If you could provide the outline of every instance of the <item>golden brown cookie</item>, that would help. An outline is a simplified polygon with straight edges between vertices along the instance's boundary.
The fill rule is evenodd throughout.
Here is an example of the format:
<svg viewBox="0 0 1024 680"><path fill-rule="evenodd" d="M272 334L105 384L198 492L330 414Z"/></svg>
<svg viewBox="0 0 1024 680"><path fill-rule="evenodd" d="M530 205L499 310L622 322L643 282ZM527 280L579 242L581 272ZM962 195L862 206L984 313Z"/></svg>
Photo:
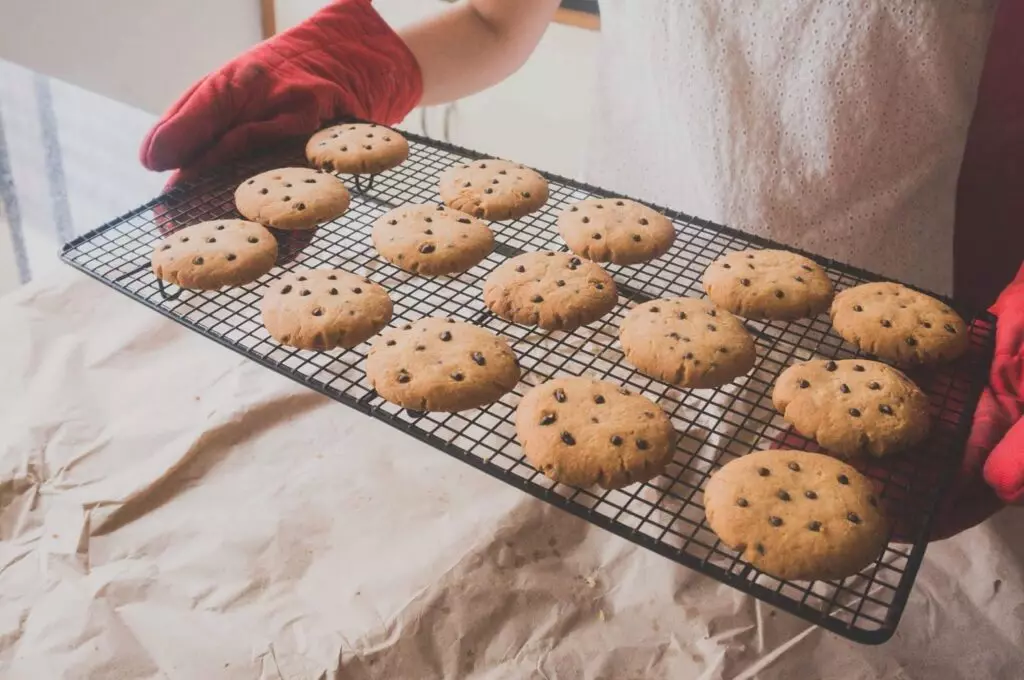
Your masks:
<svg viewBox="0 0 1024 680"><path fill-rule="evenodd" d="M399 165L407 159L409 152L408 143L402 135L392 129L375 124L349 123L330 127L319 131L311 137L306 146L306 156L311 164L329 172L360 174L375 174Z"/></svg>
<svg viewBox="0 0 1024 680"><path fill-rule="evenodd" d="M752 338L738 318L706 301L692 298L658 299L638 305L627 314L620 327L620 341L627 360L645 374L681 387L696 388L710 388L723 385L747 373L753 366L756 356Z"/></svg>
<svg viewBox="0 0 1024 680"><path fill-rule="evenodd" d="M887 520L880 510L870 481L850 466L826 455L786 450L757 451L734 460L712 474L703 493L708 524L723 542L742 554L743 559L762 571L778 578L795 580L838 579L855 574L878 558L886 546L889 529Z"/></svg>
<svg viewBox="0 0 1024 680"><path fill-rule="evenodd" d="M709 298L719 307L746 318L789 320L814 316L827 310L833 296L833 286L825 271L814 261L795 253L779 250L746 250L730 253L714 261L705 272L703 282Z"/></svg>
<svg viewBox="0 0 1024 680"><path fill-rule="evenodd" d="M880 362L859 360L814 360L789 367L779 376L773 391L773 404L801 434L813 438L830 452L846 456L862 455L883 456L907 449L923 441L930 428L929 399L911 380L898 370Z"/></svg>
<svg viewBox="0 0 1024 680"><path fill-rule="evenodd" d="M307 168L282 168L261 173L243 182L235 192L235 202L240 213L248 219L279 229L292 230L314 229L318 224L337 218L348 209L350 198L347 190L340 180L331 175Z"/></svg>
<svg viewBox="0 0 1024 680"><path fill-rule="evenodd" d="M274 267L278 251L277 243L268 230L256 223L239 220L217 220L198 223L175 232L155 244L151 259L154 274L160 279L185 288L203 290L214 290L226 286L238 286L254 281Z"/></svg>
<svg viewBox="0 0 1024 680"><path fill-rule="evenodd" d="M937 363L954 360L965 352L969 344L968 329L962 318L948 306L936 299L895 283L880 282L860 285L843 291L836 296L831 308L832 323L837 332L846 340L866 352L904 366Z"/></svg>
<svg viewBox="0 0 1024 680"><path fill-rule="evenodd" d="M637 202L625 199L598 199L594 198L574 203L560 213L557 224L561 236L572 251L581 256L594 261L627 265L650 261L668 252L675 237L675 230L671 221L660 213Z"/></svg>
<svg viewBox="0 0 1024 680"><path fill-rule="evenodd" d="M534 388L524 397L516 411L516 431L526 456L532 465L553 480L566 484L586 487L596 483L606 488L617 488L639 481L646 481L661 473L674 454L674 429L668 416L654 403L641 395L633 394L617 385L581 377L559 377Z"/></svg>
<svg viewBox="0 0 1024 680"><path fill-rule="evenodd" d="M523 254L509 259L498 267L488 276L483 285L484 302L493 313L503 318L525 325L535 325L548 330L570 330L597 320L612 310L618 299L614 279L597 264L566 253L545 251Z"/></svg>
<svg viewBox="0 0 1024 680"><path fill-rule="evenodd" d="M442 318L425 318L416 322L386 331L371 347L366 364L367 377L378 394L388 401L413 410L452 412L480 407L495 401L514 388L519 379L520 371L514 354L506 342L490 332L470 324Z"/></svg>
<svg viewBox="0 0 1024 680"><path fill-rule="evenodd" d="M461 212L450 210L443 206L408 204L391 210L374 222L372 233L373 244L384 259L405 270L427 276L450 274L466 271L486 257L493 250L494 240L493 234L486 224Z"/></svg>
<svg viewBox="0 0 1024 680"><path fill-rule="evenodd" d="M337 347L351 348L367 340L385 327L392 316L392 303L385 289L367 279L342 270L328 269L316 269L288 273L268 287L261 304L263 322L269 333L280 343L302 349L325 350Z"/></svg>
<svg viewBox="0 0 1024 680"><path fill-rule="evenodd" d="M516 219L540 209L548 200L548 183L539 173L524 166L499 159L482 159L466 165L458 165L445 170L440 177L439 192L444 203L452 208L483 219L494 220Z"/></svg>

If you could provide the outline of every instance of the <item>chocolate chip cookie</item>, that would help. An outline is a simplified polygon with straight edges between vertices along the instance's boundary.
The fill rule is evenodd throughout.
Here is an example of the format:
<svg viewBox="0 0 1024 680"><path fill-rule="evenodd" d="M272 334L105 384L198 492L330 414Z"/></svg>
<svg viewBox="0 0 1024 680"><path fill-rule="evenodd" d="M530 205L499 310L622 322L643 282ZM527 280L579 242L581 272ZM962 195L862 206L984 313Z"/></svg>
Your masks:
<svg viewBox="0 0 1024 680"><path fill-rule="evenodd" d="M674 429L668 416L649 399L613 384L582 377L559 377L534 388L521 401L516 413L516 431L526 456L532 465L553 480L566 484L586 487L596 483L606 488L617 488L639 481L646 481L659 474L673 457Z"/></svg>
<svg viewBox="0 0 1024 680"><path fill-rule="evenodd" d="M911 380L898 370L880 362L859 360L815 360L789 367L779 376L773 391L773 404L801 434L813 438L830 452L846 456L862 455L883 456L907 449L924 440L930 428L929 399Z"/></svg>
<svg viewBox="0 0 1024 680"><path fill-rule="evenodd" d="M865 351L886 360L905 366L932 364L954 360L965 352L969 344L968 329L962 318L945 304L936 299L895 283L880 282L860 285L843 291L836 296L831 308L832 323L837 332L847 341Z"/></svg>
<svg viewBox="0 0 1024 680"><path fill-rule="evenodd" d="M268 230L256 223L239 220L218 220L198 223L175 232L155 244L151 259L154 274L162 280L188 289L213 290L226 286L239 286L253 281L265 274L274 266L278 251L277 243Z"/></svg>
<svg viewBox="0 0 1024 680"><path fill-rule="evenodd" d="M753 319L769 319L788 320L815 316L827 310L833 297L833 286L825 271L814 261L795 253L779 250L746 250L730 253L713 262L704 273L703 283L709 298L718 306L740 316Z"/></svg>
<svg viewBox="0 0 1024 680"><path fill-rule="evenodd" d="M337 218L347 211L350 199L348 191L339 179L331 175L306 168L283 168L264 172L243 182L235 192L235 202L240 213L248 219L264 225L286 230L302 230L313 229L319 224Z"/></svg>
<svg viewBox="0 0 1024 680"><path fill-rule="evenodd" d="M695 388L710 388L723 385L747 373L753 366L756 357L753 339L738 318L706 301L690 298L657 299L637 306L627 314L620 327L620 341L627 360L647 375L682 387Z"/></svg>
<svg viewBox="0 0 1024 680"><path fill-rule="evenodd" d="M660 213L637 202L625 199L607 199L593 198L574 203L560 213L557 224L562 238L573 252L591 260L626 265L641 263L654 259L668 252L675 237L675 230L670 220Z"/></svg>
<svg viewBox="0 0 1024 680"><path fill-rule="evenodd" d="M495 401L514 388L519 379L520 371L514 354L505 341L483 329L469 324L441 318L426 318L386 331L373 344L367 357L366 371L369 381L379 395L388 401L413 410L452 412L480 407Z"/></svg>
<svg viewBox="0 0 1024 680"><path fill-rule="evenodd" d="M392 316L392 303L385 289L367 279L342 270L318 269L288 273L268 287L261 304L263 322L270 335L280 343L301 349L326 350L338 347L351 348L367 340L385 327Z"/></svg>
<svg viewBox="0 0 1024 680"><path fill-rule="evenodd" d="M410 149L405 138L394 130L375 124L349 123L330 127L319 131L311 137L306 146L306 156L311 164L328 172L359 174L375 174L397 166L407 159Z"/></svg>
<svg viewBox="0 0 1024 680"><path fill-rule="evenodd" d="M383 258L404 270L427 276L450 274L466 271L481 261L492 251L494 243L493 233L484 223L462 212L450 210L442 206L408 204L391 210L374 222L372 237L374 245Z"/></svg>
<svg viewBox="0 0 1024 680"><path fill-rule="evenodd" d="M618 300L615 283L609 274L596 264L565 253L547 251L522 254L510 259L499 266L488 276L483 285L484 302L493 313L505 319L526 325L535 325L548 330L570 330L597 320L612 310Z"/></svg>
<svg viewBox="0 0 1024 680"><path fill-rule="evenodd" d="M439 192L444 203L454 209L486 220L506 220L518 218L538 210L545 204L548 198L548 183L539 173L524 166L499 159L482 159L468 164L458 165L445 170L440 177Z"/></svg>
<svg viewBox="0 0 1024 680"><path fill-rule="evenodd" d="M759 451L731 461L712 475L705 488L704 499L708 524L723 542L742 554L743 559L762 571L778 578L796 580L839 579L855 574L878 558L887 544L889 525L879 507L870 481L850 466L825 455L796 451Z"/></svg>

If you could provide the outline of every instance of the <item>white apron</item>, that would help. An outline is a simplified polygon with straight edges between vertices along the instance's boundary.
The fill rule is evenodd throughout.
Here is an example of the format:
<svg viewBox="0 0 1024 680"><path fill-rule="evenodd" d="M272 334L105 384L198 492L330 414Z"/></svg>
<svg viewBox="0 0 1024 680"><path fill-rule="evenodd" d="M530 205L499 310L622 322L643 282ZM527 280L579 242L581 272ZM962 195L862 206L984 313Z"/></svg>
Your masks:
<svg viewBox="0 0 1024 680"><path fill-rule="evenodd" d="M587 169L589 181L943 293L952 289L952 240L956 183L996 2L992 0L777 0L761 2L730 0L601 0L603 46L597 112Z"/></svg>

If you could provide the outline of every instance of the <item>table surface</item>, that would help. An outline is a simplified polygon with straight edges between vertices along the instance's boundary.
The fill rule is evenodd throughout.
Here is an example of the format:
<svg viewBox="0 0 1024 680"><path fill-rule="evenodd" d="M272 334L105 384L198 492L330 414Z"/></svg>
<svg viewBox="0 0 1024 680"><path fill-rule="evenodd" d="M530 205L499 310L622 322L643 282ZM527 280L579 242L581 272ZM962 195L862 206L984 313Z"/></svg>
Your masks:
<svg viewBox="0 0 1024 680"><path fill-rule="evenodd" d="M138 168L135 150L152 117L11 65L0 63L0 198L3 202L1 271L15 267L7 286L34 279L0 298L0 655L0 676L14 678L308 678L335 677L737 678L1018 677L1024 658L1024 512L1007 510L981 526L930 548L895 639L880 647L856 646L563 513L388 428L251 363L57 263L58 244L157 194L165 179Z"/></svg>

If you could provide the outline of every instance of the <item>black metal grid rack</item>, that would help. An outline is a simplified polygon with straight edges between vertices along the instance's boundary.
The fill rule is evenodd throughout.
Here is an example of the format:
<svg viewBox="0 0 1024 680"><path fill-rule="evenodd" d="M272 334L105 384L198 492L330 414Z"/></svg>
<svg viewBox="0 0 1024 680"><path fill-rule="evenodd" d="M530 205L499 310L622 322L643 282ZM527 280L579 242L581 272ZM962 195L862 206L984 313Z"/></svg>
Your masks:
<svg viewBox="0 0 1024 680"><path fill-rule="evenodd" d="M567 203L607 192L551 175L551 197L542 211L513 222L493 224L498 243L493 254L469 271L456 277L423 278L400 270L377 256L370 241L370 224L388 209L407 202L436 203L436 176L447 167L479 156L473 152L410 136L410 158L402 165L377 177L368 193L354 196L349 212L311 233L278 233L280 265L254 284L212 292L166 290L155 278L148 264L154 242L168 233L199 221L236 216L232 192L242 178L268 168L305 164L294 148L173 189L169 193L65 245L61 256L69 264L155 310L277 372L401 430L497 478L640 545L854 641L880 644L894 633L926 548L929 529L940 495L952 478L987 368L994 332L992 317L979 317L972 325L972 352L955 365L913 376L931 397L934 428L929 441L917 450L865 470L877 483L887 508L900 518L894 529L903 543L892 542L881 557L857 576L834 582L788 582L760 573L719 542L705 522L701 490L712 470L753 450L775 446L816 450L814 443L792 433L771 406L770 394L775 377L791 363L816 357L849 358L860 355L835 334L825 316L791 322L746 322L757 343L758 363L748 376L714 390L682 390L642 375L625 362L617 342L617 327L633 305L656 297L703 296L700 280L706 265L728 251L777 245L682 213L662 211L673 219L679 235L669 255L636 267L608 266L620 289L620 305L604 319L571 332L541 332L493 317L481 302L480 283L503 260L524 250L565 249L554 227L557 214ZM282 347L269 337L259 319L258 302L266 286L289 270L324 266L339 267L370 278L388 289L394 302L394 325L429 316L448 316L476 324L505 338L519 357L524 378L513 392L486 408L454 414L408 412L382 400L369 386L362 371L367 344L348 351L311 352ZM656 401L670 414L680 435L675 458L661 477L619 490L581 489L554 483L527 464L514 437L513 414L517 402L530 387L559 374L589 375L619 383ZM840 290L878 277L817 257Z"/></svg>

